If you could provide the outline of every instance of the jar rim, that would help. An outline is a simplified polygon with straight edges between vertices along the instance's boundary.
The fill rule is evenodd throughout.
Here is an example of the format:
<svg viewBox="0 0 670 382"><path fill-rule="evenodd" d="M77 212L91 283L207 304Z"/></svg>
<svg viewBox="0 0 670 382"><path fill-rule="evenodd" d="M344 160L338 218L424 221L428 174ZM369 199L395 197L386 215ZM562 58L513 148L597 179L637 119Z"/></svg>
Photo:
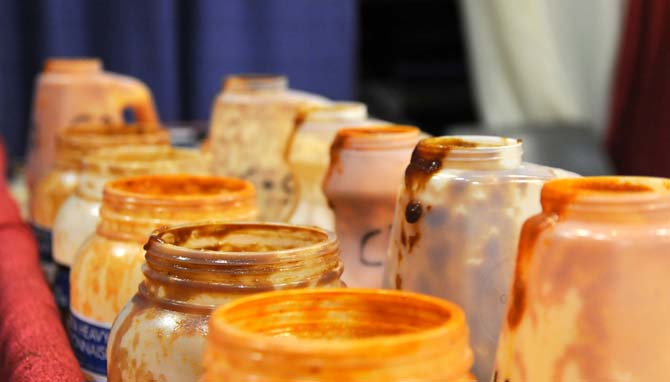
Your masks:
<svg viewBox="0 0 670 382"><path fill-rule="evenodd" d="M290 255L303 253L309 251L316 251L319 247L328 248L339 245L337 239L333 232L318 227L269 222L236 222L206 221L204 222L180 224L160 228L153 231L145 246L145 251L154 253L170 253L170 257L185 261L204 260L210 262L225 262L230 261L236 264L251 263L272 263L279 257L286 259ZM275 229L287 229L300 230L304 232L311 232L322 237L322 239L311 244L287 249L260 251L225 251L186 247L166 242L163 237L176 231L187 230L192 233L203 227L215 227L223 229L238 228L264 228L268 230Z"/></svg>
<svg viewBox="0 0 670 382"><path fill-rule="evenodd" d="M482 154L487 153L497 153L505 151L518 151L522 149L523 143L521 139L516 138L482 135L456 135L452 136L443 136L426 138L420 141L417 145L417 150L434 154L440 153L444 155L453 153L457 154L478 153Z"/></svg>
<svg viewBox="0 0 670 382"><path fill-rule="evenodd" d="M346 150L368 151L369 150L387 150L405 147L414 147L420 136L420 130L416 126L406 125L379 124L377 125L369 125L351 126L344 128L338 130L331 146L331 153Z"/></svg>
<svg viewBox="0 0 670 382"><path fill-rule="evenodd" d="M83 171L100 171L104 169L109 169L109 171L120 171L145 167L148 164L166 164L198 160L201 155L198 149L194 149L178 148L170 146L149 146L132 144L121 146L104 148L82 158Z"/></svg>
<svg viewBox="0 0 670 382"><path fill-rule="evenodd" d="M232 74L225 77L223 83L223 87L224 91L252 91L275 90L286 90L288 87L288 79L285 75L268 73L241 73L239 74Z"/></svg>
<svg viewBox="0 0 670 382"><path fill-rule="evenodd" d="M217 342L222 341L222 337L226 337L249 348L259 348L275 353L313 354L315 353L336 355L346 353L353 350L373 349L386 346L401 347L405 345L422 342L457 334L459 330L463 331L462 335L467 336L467 325L464 312L454 303L434 297L411 292L392 290L348 288L327 288L323 289L302 289L275 291L252 295L231 302L217 309L212 315L210 322L210 338ZM445 316L444 321L439 325L421 330L394 335L385 335L375 336L358 339L339 339L335 341L324 339L293 338L270 336L255 332L241 329L226 319L226 315L232 310L244 308L245 304L253 304L267 300L286 300L291 298L303 296L318 296L329 300L339 295L385 299L394 303L411 301L440 310Z"/></svg>
<svg viewBox="0 0 670 382"><path fill-rule="evenodd" d="M47 59L44 64L44 71L54 73L93 73L100 72L103 66L102 62L99 58L91 57L53 57Z"/></svg>

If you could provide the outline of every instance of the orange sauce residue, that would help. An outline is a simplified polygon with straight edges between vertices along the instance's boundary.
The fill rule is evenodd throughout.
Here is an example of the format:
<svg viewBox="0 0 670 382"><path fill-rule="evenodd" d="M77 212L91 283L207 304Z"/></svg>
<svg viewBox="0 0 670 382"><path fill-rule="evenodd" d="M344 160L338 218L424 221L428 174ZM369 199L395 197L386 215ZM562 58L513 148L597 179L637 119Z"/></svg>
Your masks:
<svg viewBox="0 0 670 382"><path fill-rule="evenodd" d="M108 188L127 193L158 197L163 196L171 197L178 196L189 196L193 197L204 196L209 196L230 193L240 192L251 187L247 182L237 179L208 176L182 175L154 175L152 176L141 176L124 178L108 183Z"/></svg>

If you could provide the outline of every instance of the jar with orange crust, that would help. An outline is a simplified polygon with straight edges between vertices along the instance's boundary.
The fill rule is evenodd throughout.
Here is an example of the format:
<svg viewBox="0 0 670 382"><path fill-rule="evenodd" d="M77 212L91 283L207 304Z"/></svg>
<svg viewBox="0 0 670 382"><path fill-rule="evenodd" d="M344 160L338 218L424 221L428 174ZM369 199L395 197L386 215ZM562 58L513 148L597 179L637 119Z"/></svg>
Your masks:
<svg viewBox="0 0 670 382"><path fill-rule="evenodd" d="M287 77L276 75L251 74L247 75L235 75L227 77L222 91L216 98L213 105L209 135L209 148L213 155L213 172L218 175L239 177L251 181L256 187L262 219L270 221L287 221L296 207L298 198L295 179L288 163L288 157L296 126L299 110L304 107L328 103L325 98L289 89Z"/></svg>
<svg viewBox="0 0 670 382"><path fill-rule="evenodd" d="M155 174L169 174L182 173L206 175L209 171L209 158L196 150L179 149L166 146L125 146L103 149L82 159L80 180L74 193L64 202L55 219L52 235L53 258L57 266L54 287L54 292L59 308L67 310L69 306L69 272L76 253L83 243L95 232L99 219L99 211L103 195L103 188L106 182L122 177Z"/></svg>
<svg viewBox="0 0 670 382"><path fill-rule="evenodd" d="M330 150L330 165L323 184L323 189L329 204L335 215L335 230L340 240L345 268L343 280L349 287L381 287L383 271L397 196L405 168L410 159L413 148L420 139L420 130L414 126L391 125L341 129L337 134Z"/></svg>
<svg viewBox="0 0 670 382"><path fill-rule="evenodd" d="M55 218L62 204L76 190L81 170L81 161L83 157L102 148L128 145L167 146L171 142L167 131L157 126L143 125L121 125L79 125L60 130L56 136L56 160L54 168L38 181L30 197L29 206L31 224L37 238L41 257L44 261L51 262L51 232Z"/></svg>
<svg viewBox="0 0 670 382"><path fill-rule="evenodd" d="M668 276L670 265L670 179L638 177L588 177L550 181L542 189L542 212L527 220L522 229L515 273L499 344L493 381L505 382L666 381L670 379L670 327L670 282Z"/></svg>
<svg viewBox="0 0 670 382"><path fill-rule="evenodd" d="M144 261L143 245L154 229L167 225L206 220L238 221L254 219L257 215L254 188L249 182L233 178L177 174L179 175L151 175L122 178L108 182L104 189L100 218L95 235L85 242L76 256L70 272L70 308L69 331L73 348L83 370L98 380L103 380L106 373L106 359L105 352L109 330L116 316L135 293L142 278L141 265Z"/></svg>
<svg viewBox="0 0 670 382"><path fill-rule="evenodd" d="M216 310L210 321L210 332L204 360L205 373L200 382L246 382L250 381L279 382L307 381L314 382L469 382L474 380L469 371L474 359L468 344L468 330L463 311L456 305L436 298L405 292L364 289L324 289L272 292L240 299Z"/></svg>
<svg viewBox="0 0 670 382"><path fill-rule="evenodd" d="M199 223L160 229L153 234L146 245L146 263L143 268L145 278L137 293L116 319L109 338L108 357L108 379L115 382L166 381L197 381L202 373L202 360L211 312L218 306L250 294L281 289L336 287L342 286L339 278L342 271L337 242L334 234L315 227L297 226L274 223Z"/></svg>

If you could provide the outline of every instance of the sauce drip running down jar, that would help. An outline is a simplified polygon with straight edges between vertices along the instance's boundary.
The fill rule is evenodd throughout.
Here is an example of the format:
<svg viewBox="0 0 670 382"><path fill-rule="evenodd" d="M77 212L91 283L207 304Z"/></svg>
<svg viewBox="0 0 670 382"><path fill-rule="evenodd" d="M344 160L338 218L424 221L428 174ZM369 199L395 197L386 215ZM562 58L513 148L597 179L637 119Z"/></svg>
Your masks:
<svg viewBox="0 0 670 382"><path fill-rule="evenodd" d="M333 234L315 227L296 226L273 223L211 223L180 226L162 229L153 234L146 246L146 263L143 268L144 278L137 293L115 321L108 348L110 381L138 382L151 380L170 381L196 381L202 375L202 361L210 314L218 306L251 294L282 289L339 287L342 270L337 241Z"/></svg>

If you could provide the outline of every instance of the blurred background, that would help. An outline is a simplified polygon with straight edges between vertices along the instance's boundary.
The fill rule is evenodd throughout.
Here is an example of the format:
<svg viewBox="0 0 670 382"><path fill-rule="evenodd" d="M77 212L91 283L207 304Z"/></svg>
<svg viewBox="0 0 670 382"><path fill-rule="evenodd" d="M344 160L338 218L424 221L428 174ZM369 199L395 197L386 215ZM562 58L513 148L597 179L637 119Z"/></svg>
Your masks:
<svg viewBox="0 0 670 382"><path fill-rule="evenodd" d="M414 124L432 134L490 134L516 136L525 140L525 160L566 168L586 175L612 173L670 176L670 118L665 101L670 99L670 3L663 0L527 0L511 2L503 0L132 0L103 1L71 0L0 1L0 131L13 163L22 163L27 142L34 80L48 56L93 56L102 58L105 69L137 77L151 87L162 122L208 120L214 97L226 74L250 72L286 73L292 87L324 95L335 100L357 99L368 104L371 115L391 121Z"/></svg>

